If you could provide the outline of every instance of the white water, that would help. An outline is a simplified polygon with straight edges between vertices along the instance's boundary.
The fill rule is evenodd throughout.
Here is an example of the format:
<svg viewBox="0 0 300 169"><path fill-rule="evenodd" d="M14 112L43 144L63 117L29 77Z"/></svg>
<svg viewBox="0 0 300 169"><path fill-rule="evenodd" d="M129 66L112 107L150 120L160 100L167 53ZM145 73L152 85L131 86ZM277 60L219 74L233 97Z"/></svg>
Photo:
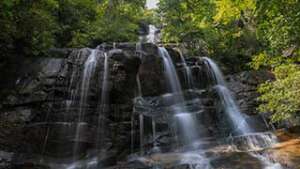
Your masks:
<svg viewBox="0 0 300 169"><path fill-rule="evenodd" d="M102 81L101 96L100 103L98 109L98 124L97 129L98 133L103 133L104 125L104 120L105 112L107 111L109 102L108 88L109 82L109 57L107 53L104 53L104 60L103 69L103 73L102 77L103 77ZM100 134L96 135L97 149L99 149L101 148L102 140L104 136Z"/></svg>
<svg viewBox="0 0 300 169"><path fill-rule="evenodd" d="M224 86L220 85L216 85L215 88L220 98L226 114L230 117L231 122L234 126L234 133L238 133L239 135L248 133L252 132L252 130L248 124L246 120L241 113L233 98L233 97L228 89Z"/></svg>
<svg viewBox="0 0 300 169"><path fill-rule="evenodd" d="M157 33L158 29L153 25L149 25L149 33L146 38L147 42L152 43L156 43L158 40Z"/></svg>
<svg viewBox="0 0 300 169"><path fill-rule="evenodd" d="M158 5L157 5L159 1L157 0L147 0L146 3L146 7L149 9L153 9L157 8Z"/></svg>
<svg viewBox="0 0 300 169"><path fill-rule="evenodd" d="M241 113L233 97L227 87L221 71L217 65L211 58L203 57L204 62L208 70L208 74L211 79L215 81L215 87L220 98L223 106L233 125L234 125L235 130L239 135L243 135L247 138L243 142L250 150L255 151L263 148L270 147L277 142L276 136L272 135L256 134L256 136L245 136L246 135L255 131L249 125L246 120ZM274 163L267 158L257 153L248 153L255 157L263 163L265 169L281 169L282 167L279 163Z"/></svg>
<svg viewBox="0 0 300 169"><path fill-rule="evenodd" d="M104 58L105 56L104 63L104 68L103 79L102 83L101 98L101 105L109 104L108 103L108 90L109 74L109 61L108 63L109 58L107 54L108 53L104 53Z"/></svg>
<svg viewBox="0 0 300 169"><path fill-rule="evenodd" d="M165 48L161 47L159 47L159 53L163 60L164 65L165 69L165 76L167 80L168 88L168 92L173 93L177 93L180 95L176 95L177 99L181 102L184 102L184 99L182 95L181 85L179 81L175 67L171 58L168 52ZM174 118L178 120L180 133L185 137L181 139L187 144L191 143L195 137L199 135L196 129L196 124L191 114L186 111L185 111L183 107L179 106L179 107L174 108L175 114Z"/></svg>
<svg viewBox="0 0 300 169"><path fill-rule="evenodd" d="M222 105L225 111L225 112L230 119L234 127L234 132L238 133L239 135L248 133L252 132L252 130L246 121L245 117L242 115L233 97L227 87L222 73L216 64L212 59L205 57L203 57L206 66L208 70L208 74L212 79L216 83L214 87L216 90L221 100Z"/></svg>
<svg viewBox="0 0 300 169"><path fill-rule="evenodd" d="M181 159L181 163L185 164L189 164L189 168L192 169L210 169L212 168L210 164L210 161L202 155L194 153L186 153L182 155Z"/></svg>
<svg viewBox="0 0 300 169"><path fill-rule="evenodd" d="M168 92L173 93L181 93L181 85L179 81L175 67L171 58L167 50L163 47L159 47L159 55L162 57L164 65L165 70L165 74L167 81L168 88ZM183 101L183 98L180 99Z"/></svg>
<svg viewBox="0 0 300 169"><path fill-rule="evenodd" d="M210 74L208 74L210 78L213 78L211 79L217 83L214 85L219 85L226 86L225 81L223 77L223 75L221 71L215 62L211 59L206 57L202 57L202 59L206 62L204 62L209 72L208 73Z"/></svg>
<svg viewBox="0 0 300 169"><path fill-rule="evenodd" d="M195 88L194 87L194 80L192 74L191 68L187 65L186 61L181 51L179 49L178 51L180 55L181 60L185 71L184 73L185 77L185 80L187 84L189 89Z"/></svg>
<svg viewBox="0 0 300 169"><path fill-rule="evenodd" d="M92 76L95 72L95 70L97 62L96 57L97 53L97 49L96 51L95 49L91 51L91 53L87 59L84 65L84 68L82 82L81 87L79 111L80 113L79 117L81 121L81 119L84 115L84 110L87 102L87 98L90 86L90 81Z"/></svg>
<svg viewBox="0 0 300 169"><path fill-rule="evenodd" d="M90 86L91 77L92 77L95 72L95 69L97 64L97 60L96 58L97 54L97 50L93 49L84 64L84 69L81 82L80 95L79 107L78 122L76 129L76 134L75 138L76 142L74 148L74 158L78 150L79 143L78 143L80 139L82 134L81 131L81 122L85 119L83 119L87 105L87 99Z"/></svg>
<svg viewBox="0 0 300 169"><path fill-rule="evenodd" d="M177 118L179 122L179 129L183 136L186 141L186 143L190 144L191 143L199 137L199 134L196 127L197 125L193 117L190 113L186 113L182 112L180 113L175 115L175 118Z"/></svg>

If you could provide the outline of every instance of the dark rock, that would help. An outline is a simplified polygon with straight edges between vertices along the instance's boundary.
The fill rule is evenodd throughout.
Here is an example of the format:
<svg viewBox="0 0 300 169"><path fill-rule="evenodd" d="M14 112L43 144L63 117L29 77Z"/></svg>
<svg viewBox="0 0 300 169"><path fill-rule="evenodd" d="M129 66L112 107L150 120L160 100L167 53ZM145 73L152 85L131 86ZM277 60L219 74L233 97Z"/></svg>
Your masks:
<svg viewBox="0 0 300 169"><path fill-rule="evenodd" d="M14 154L9 152L0 151L0 169L10 169L12 168L11 164L13 157Z"/></svg>
<svg viewBox="0 0 300 169"><path fill-rule="evenodd" d="M230 89L234 94L242 112L246 114L252 115L258 113L256 109L258 105L257 99L259 95L257 91L257 87L265 81L274 79L274 77L270 72L266 71L246 71L248 72L243 72L236 74L227 76L227 81L228 86Z"/></svg>

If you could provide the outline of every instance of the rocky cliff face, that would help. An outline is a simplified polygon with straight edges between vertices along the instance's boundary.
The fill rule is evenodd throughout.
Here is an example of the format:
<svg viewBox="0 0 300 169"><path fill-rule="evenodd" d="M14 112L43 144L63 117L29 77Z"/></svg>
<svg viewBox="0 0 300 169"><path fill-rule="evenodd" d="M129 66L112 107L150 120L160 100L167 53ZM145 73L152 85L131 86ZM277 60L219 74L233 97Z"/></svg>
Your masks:
<svg viewBox="0 0 300 169"><path fill-rule="evenodd" d="M84 107L86 111L83 120L78 120L80 108L78 100L81 96L71 94L81 82L81 75L85 62L91 51L90 49L84 49L62 50L62 55L53 54L54 57L32 59L32 60L21 65L19 71L21 75L15 78L15 85L2 100L0 106L0 168L47 168L46 164L54 158L61 159L55 163L77 159L92 154L95 149L99 149L102 153L99 158L103 166L110 166L117 163L117 161L124 160L131 151L137 151L139 147L139 131L138 114L148 112L142 110L138 112L138 90L137 75L139 75L142 94L150 104L154 104L152 99L157 100L161 97L167 97L163 73L162 58L158 56L157 46L150 44L143 44L137 48L136 44L123 43L113 46L101 46L97 55L97 67L91 83L87 98L89 103ZM256 86L271 76L266 72L244 72L240 74L228 76L229 86L235 93L243 112L250 115L256 114ZM205 79L201 75L201 63L192 65L197 62L197 58L190 58L186 61L192 66L192 73L196 79L196 87L203 90L199 93L187 92L187 97L198 96L203 99L199 108L212 113L202 114L200 118L207 124L206 133L214 133L216 126L213 122L217 118L216 110L211 107L215 104L212 99L214 95L209 93L206 89ZM100 100L104 69L104 56L105 51L109 57L108 104L104 114L99 115L98 105ZM167 146L171 142L166 123L163 117L156 116L158 135L157 141ZM177 66L178 75L184 82L184 77L179 53L172 49L168 48L173 60ZM145 128L150 134L152 116L145 115ZM77 127L85 136L81 138L76 137ZM103 136L100 148L97 142L97 136ZM102 126L99 131L99 116L101 116ZM145 140L145 147L152 142ZM188 107L191 102L187 102L186 106L191 109L194 107ZM68 106L73 99L76 103ZM73 147L77 147L75 153ZM184 89L188 86L183 84Z"/></svg>

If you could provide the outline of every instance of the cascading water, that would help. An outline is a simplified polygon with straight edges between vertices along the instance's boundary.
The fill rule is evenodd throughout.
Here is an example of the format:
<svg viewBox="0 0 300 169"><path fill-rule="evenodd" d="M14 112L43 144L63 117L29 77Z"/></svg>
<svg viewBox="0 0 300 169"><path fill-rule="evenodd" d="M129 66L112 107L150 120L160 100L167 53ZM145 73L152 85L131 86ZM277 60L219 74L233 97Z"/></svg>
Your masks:
<svg viewBox="0 0 300 169"><path fill-rule="evenodd" d="M158 29L153 25L149 25L149 33L146 38L147 38L147 42L152 43L156 43L157 41L157 33Z"/></svg>
<svg viewBox="0 0 300 169"><path fill-rule="evenodd" d="M214 88L216 89L219 96L221 100L223 106L233 125L233 133L237 133L238 135L252 132L252 130L246 121L247 120L243 117L230 92L225 86L220 85L216 85Z"/></svg>
<svg viewBox="0 0 300 169"><path fill-rule="evenodd" d="M167 50L163 47L159 47L159 53L163 60L164 65L165 69L165 76L167 80L168 88L168 92L172 93L173 94L177 94L175 99L182 103L184 100L183 95L182 97L181 85L179 81L175 67ZM180 106L174 108L175 114L175 118L178 119L180 132L184 135L184 142L188 143L192 142L194 138L197 138L198 133L196 129L196 125L194 120L193 119L191 114L185 110L184 109L184 108Z"/></svg>
<svg viewBox="0 0 300 169"><path fill-rule="evenodd" d="M213 85L220 85L225 86L225 83L222 72L221 71L215 62L211 59L207 57L203 57L201 58L205 61L204 63L208 71L208 75L215 84Z"/></svg>
<svg viewBox="0 0 300 169"><path fill-rule="evenodd" d="M194 87L194 80L192 74L191 68L187 65L186 61L181 51L179 50L178 49L180 56L181 60L184 70L184 72L185 80L189 89L195 88Z"/></svg>
<svg viewBox="0 0 300 169"><path fill-rule="evenodd" d="M75 138L76 142L74 148L74 157L77 152L78 152L79 144L78 146L82 134L81 129L84 124L83 122L84 120L85 111L87 107L88 91L89 93L90 86L90 82L92 77L95 72L95 70L97 63L97 57L96 59L97 54L97 50L93 49L85 62L82 77L80 91L79 110L77 127L76 128L76 136Z"/></svg>
<svg viewBox="0 0 300 169"><path fill-rule="evenodd" d="M181 93L181 85L179 81L175 67L169 54L167 50L163 47L159 47L159 55L162 57L165 70L165 76L167 80L166 83L167 81L168 88L168 92L173 93ZM180 101L184 101L183 97L180 97Z"/></svg>
<svg viewBox="0 0 300 169"><path fill-rule="evenodd" d="M208 73L209 77L213 80L215 84L214 88L215 88L221 100L221 102L225 112L231 121L233 125L234 130L233 133L237 133L238 135L252 132L252 130L241 113L233 97L227 87L224 79L222 73L218 67L210 58L204 57L203 58L204 62L207 68Z"/></svg>
<svg viewBox="0 0 300 169"><path fill-rule="evenodd" d="M104 123L104 119L105 113L109 107L108 108L109 102L108 92L109 72L109 57L107 53L105 51L104 55L104 59L103 74L101 93L101 97L98 109L98 114L99 112L98 119L98 130L97 128L98 133L102 133L100 134L98 134L96 140L97 145L97 149L101 148L103 136Z"/></svg>
<svg viewBox="0 0 300 169"><path fill-rule="evenodd" d="M253 133L254 131L249 125L246 120L241 113L234 99L226 85L225 81L223 77L222 73L215 62L211 58L203 57L204 62L208 72L208 76L214 81L215 88L221 100L222 105L224 110L231 121L234 127L233 132L237 133L238 135L242 135L243 140L242 141L244 145L243 147L250 150L254 151L263 148L270 147L277 142L276 138L272 133L268 134L263 133L259 133L255 135L248 133ZM251 152L249 154L254 157L260 160L263 164L266 169L280 169L282 168L280 164L271 162L270 160L263 156L257 153ZM249 135L244 134L249 134Z"/></svg>
<svg viewBox="0 0 300 169"><path fill-rule="evenodd" d="M80 98L79 113L80 113L79 116L80 120L84 116L83 112L84 113L85 106L87 102L87 98L90 86L90 81L92 76L95 72L95 70L97 63L96 57L97 53L97 49L96 51L95 49L91 51L91 53L86 61L84 65L84 69L82 79Z"/></svg>

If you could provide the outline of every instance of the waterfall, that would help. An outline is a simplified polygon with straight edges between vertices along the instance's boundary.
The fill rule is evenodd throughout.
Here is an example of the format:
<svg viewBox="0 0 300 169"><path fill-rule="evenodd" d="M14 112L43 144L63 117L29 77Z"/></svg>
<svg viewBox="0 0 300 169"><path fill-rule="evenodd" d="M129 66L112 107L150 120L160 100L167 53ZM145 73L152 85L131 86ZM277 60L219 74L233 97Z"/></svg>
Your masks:
<svg viewBox="0 0 300 169"><path fill-rule="evenodd" d="M168 92L173 93L181 93L181 85L179 81L175 67L169 54L167 50L163 47L159 47L159 55L162 57L165 70L165 76L167 80L168 89L167 87ZM179 98L181 99L182 102L183 100L183 98Z"/></svg>
<svg viewBox="0 0 300 169"><path fill-rule="evenodd" d="M243 146L246 146L249 150L254 151L264 148L270 147L277 142L276 136L272 133L267 134L263 133L254 134L248 134L254 132L252 128L248 124L243 116L240 111L231 93L227 87L224 79L222 73L215 62L211 59L203 56L204 63L208 71L208 76L213 80L215 84L214 88L216 89L221 101L223 107L225 112L230 119L234 126L234 131L241 135L242 139ZM261 161L265 169L282 169L281 165L277 163L274 163L270 160L262 155L258 153L253 152L249 152L250 155L256 158ZM233 138L234 141L237 138Z"/></svg>
<svg viewBox="0 0 300 169"><path fill-rule="evenodd" d="M221 71L215 62L211 59L206 57L202 57L202 58L205 62L204 63L208 70L208 75L216 84L214 85L220 85L225 86L225 83L222 72Z"/></svg>
<svg viewBox="0 0 300 169"><path fill-rule="evenodd" d="M108 63L109 58L107 54L108 53L104 53L104 67L103 78L102 82L101 97L101 101L100 106L103 105L107 105L108 103L108 89L109 73L109 61Z"/></svg>
<svg viewBox="0 0 300 169"><path fill-rule="evenodd" d="M181 102L184 102L184 99L182 95L181 85L179 81L175 67L167 50L163 47L159 47L159 53L163 60L164 65L165 69L165 76L167 80L168 88L168 92L175 94L173 93L176 93L180 95L176 95L177 99ZM191 114L185 110L182 106L178 106L180 107L173 108L175 114L174 118L178 120L179 124L179 129L180 133L184 135L183 141L186 143L191 143L195 137L199 135L196 129L196 124Z"/></svg>
<svg viewBox="0 0 300 169"><path fill-rule="evenodd" d="M195 88L194 87L194 80L192 74L191 68L187 65L186 61L180 49L178 49L178 51L180 55L181 60L184 70L184 72L185 80L189 89Z"/></svg>
<svg viewBox="0 0 300 169"><path fill-rule="evenodd" d="M246 120L240 112L240 111L233 98L233 97L227 87L220 85L216 85L214 88L216 89L219 96L222 104L234 127L234 131L232 132L239 134L244 134L252 132L252 130L248 124Z"/></svg>
<svg viewBox="0 0 300 169"><path fill-rule="evenodd" d="M225 112L230 119L234 127L234 131L232 132L236 132L238 134L243 134L250 133L252 130L241 113L233 97L227 87L222 73L214 61L213 62L210 58L204 57L203 58L204 62L206 67L207 67L208 75L212 79L215 84L214 88L215 88L221 100L221 102Z"/></svg>
<svg viewBox="0 0 300 169"><path fill-rule="evenodd" d="M147 40L147 42L152 43L156 43L157 41L157 33L158 29L153 25L149 25L149 32L146 38Z"/></svg>
<svg viewBox="0 0 300 169"><path fill-rule="evenodd" d="M80 102L79 109L80 114L79 116L81 122L81 119L84 115L84 110L87 102L87 98L90 86L90 81L92 76L95 72L96 65L97 63L96 59L97 49L96 51L95 49L91 51L91 53L86 61L84 65L83 77L82 80L80 98Z"/></svg>
<svg viewBox="0 0 300 169"><path fill-rule="evenodd" d="M78 142L80 141L82 133L81 134L81 129L83 124L85 112L87 105L88 94L90 87L90 82L92 77L95 72L95 69L97 64L97 60L96 58L97 54L97 50L93 49L85 62L81 82L80 93L79 108L78 121L76 129L76 136L75 138L76 142L74 148L74 158L79 148L79 144Z"/></svg>

